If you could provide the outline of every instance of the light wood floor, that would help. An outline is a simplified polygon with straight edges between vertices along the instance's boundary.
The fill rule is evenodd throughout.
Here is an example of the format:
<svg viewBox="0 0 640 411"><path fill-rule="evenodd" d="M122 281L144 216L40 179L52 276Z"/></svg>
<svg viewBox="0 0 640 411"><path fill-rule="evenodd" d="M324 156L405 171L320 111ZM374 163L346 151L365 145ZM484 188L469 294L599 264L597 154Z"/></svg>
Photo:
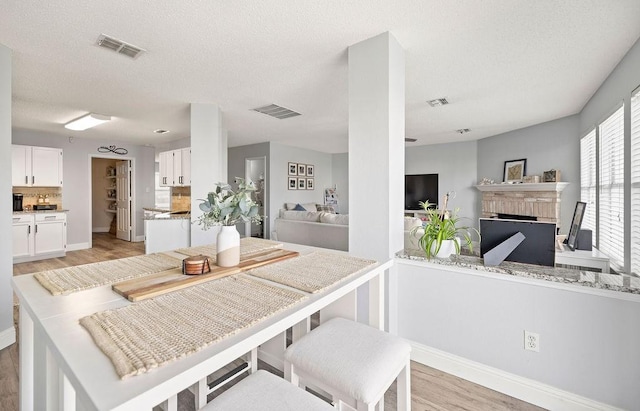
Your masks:
<svg viewBox="0 0 640 411"><path fill-rule="evenodd" d="M543 410L540 408L418 363L412 362L411 378L412 394L412 408L416 411L441 411L526 410ZM18 275L71 266L144 254L144 243L132 243L119 240L107 233L98 233L93 236L93 249L68 252L65 257L28 263L14 264L13 275ZM18 344L16 343L0 351L0 411L18 411ZM193 394L186 390L179 395L179 411L194 410ZM393 385L385 397L385 410L395 410L395 388ZM18 314L17 307L14 308L14 319L17 327ZM260 364L260 367L276 373L265 364Z"/></svg>

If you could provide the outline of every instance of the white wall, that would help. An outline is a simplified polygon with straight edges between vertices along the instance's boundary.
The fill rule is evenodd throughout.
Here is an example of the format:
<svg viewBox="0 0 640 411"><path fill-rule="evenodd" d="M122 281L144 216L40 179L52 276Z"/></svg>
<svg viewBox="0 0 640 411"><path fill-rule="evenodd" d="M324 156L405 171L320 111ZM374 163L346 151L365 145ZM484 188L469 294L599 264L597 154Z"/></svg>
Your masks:
<svg viewBox="0 0 640 411"><path fill-rule="evenodd" d="M337 211L342 214L349 214L349 184L348 161L348 153L332 154L332 174L333 188L335 186L338 197L338 207ZM324 188L330 188L328 187L322 187L324 197Z"/></svg>
<svg viewBox="0 0 640 411"><path fill-rule="evenodd" d="M575 291L552 288L553 284L541 280L515 281L508 276L492 275L484 276L475 271L462 269L446 270L433 265L427 267L400 262L398 280L398 329L399 335L419 344L536 381L601 402L625 409L637 409L640 402L640 351L637 343L640 339L640 300L635 295L635 302L581 292L583 287L575 286ZM524 329L540 335L540 352L524 351ZM609 295L625 294L614 292L604 292Z"/></svg>
<svg viewBox="0 0 640 411"><path fill-rule="evenodd" d="M579 120L578 116L574 115L483 139L478 141L477 180L484 178L489 178L501 183L503 179L504 162L509 160L526 159L526 175L540 175L545 171L553 169L560 170L562 181L570 183L561 195L561 233L567 233L576 203L580 196L580 151L578 134ZM481 206L480 201L481 197L478 191L477 211L479 216Z"/></svg>
<svg viewBox="0 0 640 411"><path fill-rule="evenodd" d="M27 145L59 148L63 149L63 208L69 209L67 224L67 242L70 249L86 248L91 241L91 199L87 192L90 186L90 156L96 156L120 159L132 158L134 169L135 208L132 214L132 220L135 219L136 225L135 237L142 239L144 234L143 219L143 207L154 207L154 148L130 145L131 143L88 139L75 136L72 142L66 137L31 130L13 129L13 144L22 144ZM127 149L129 154L122 156L99 153L97 149L102 146L114 145Z"/></svg>
<svg viewBox="0 0 640 411"><path fill-rule="evenodd" d="M410 147L406 147L405 154L405 174L429 174L438 173L439 195L438 203L442 202L442 197L448 192L454 191L456 195L449 203L448 209L460 208L458 215L465 218L464 224L477 227L479 214L477 210L479 201L478 193L474 186L477 182L477 166L478 160L477 141Z"/></svg>
<svg viewBox="0 0 640 411"><path fill-rule="evenodd" d="M279 209L283 208L285 202L304 203L314 202L320 204L324 203L324 188L332 186L332 174L331 154L273 143L270 143L269 178L270 195L269 202L269 227L273 227L273 222L277 215ZM314 190L288 190L288 162L311 164L315 167Z"/></svg>
<svg viewBox="0 0 640 411"><path fill-rule="evenodd" d="M13 295L10 281L12 277L12 240L8 233L12 232L11 209L9 200L12 189L11 184L11 87L12 65L11 50L0 44L0 194L5 201L0 202L0 232L5 233L2 237L0 249L0 349L5 347L15 342L15 330L13 326Z"/></svg>

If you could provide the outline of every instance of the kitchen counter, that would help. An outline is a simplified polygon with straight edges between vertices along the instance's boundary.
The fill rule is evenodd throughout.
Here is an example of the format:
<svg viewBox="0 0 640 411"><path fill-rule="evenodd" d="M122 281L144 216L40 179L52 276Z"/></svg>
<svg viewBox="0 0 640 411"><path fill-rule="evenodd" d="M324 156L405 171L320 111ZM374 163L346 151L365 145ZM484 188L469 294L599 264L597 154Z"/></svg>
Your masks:
<svg viewBox="0 0 640 411"><path fill-rule="evenodd" d="M170 213L166 212L168 213L155 214L146 216L144 216L144 220L171 220L175 219L186 220L190 220L191 218L191 214L189 213L184 214L176 213Z"/></svg>
<svg viewBox="0 0 640 411"><path fill-rule="evenodd" d="M21 211L13 211L13 215L35 214L50 213L69 212L69 210L67 209L60 209L56 210L41 210Z"/></svg>
<svg viewBox="0 0 640 411"><path fill-rule="evenodd" d="M143 211L155 212L160 213L167 213L172 211L169 209L160 208L148 207L143 207Z"/></svg>
<svg viewBox="0 0 640 411"><path fill-rule="evenodd" d="M634 294L640 294L640 278L623 274L608 274L564 268L542 266L504 261L498 266L485 266L482 258L477 256L453 255L446 259L434 258L427 260L422 251L412 250L404 250L396 253L397 258L426 262L451 267L457 267L485 272L537 279L554 282Z"/></svg>

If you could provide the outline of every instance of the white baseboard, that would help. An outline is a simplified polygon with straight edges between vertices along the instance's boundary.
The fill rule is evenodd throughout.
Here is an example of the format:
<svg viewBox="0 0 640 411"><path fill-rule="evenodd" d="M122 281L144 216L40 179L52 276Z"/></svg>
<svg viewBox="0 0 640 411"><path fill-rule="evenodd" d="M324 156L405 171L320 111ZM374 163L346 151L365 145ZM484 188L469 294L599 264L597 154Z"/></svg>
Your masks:
<svg viewBox="0 0 640 411"><path fill-rule="evenodd" d="M133 242L143 242L145 240L145 236L143 235L139 236L134 237Z"/></svg>
<svg viewBox="0 0 640 411"><path fill-rule="evenodd" d="M546 384L510 373L417 343L411 341L412 349L411 359L417 362L456 376L502 393L544 408L553 410L560 409L570 411L605 410L620 411L620 409L597 401L568 392Z"/></svg>
<svg viewBox="0 0 640 411"><path fill-rule="evenodd" d="M15 328L16 327L12 326L11 327L1 332L0 333L0 349L3 349L15 343L16 341L16 333Z"/></svg>
<svg viewBox="0 0 640 411"><path fill-rule="evenodd" d="M88 242L84 242L86 243L83 243L67 244L66 252L73 251L74 251L86 249L89 249L90 247Z"/></svg>
<svg viewBox="0 0 640 411"><path fill-rule="evenodd" d="M92 232L100 233L104 233L109 232L110 228L111 227L92 227Z"/></svg>

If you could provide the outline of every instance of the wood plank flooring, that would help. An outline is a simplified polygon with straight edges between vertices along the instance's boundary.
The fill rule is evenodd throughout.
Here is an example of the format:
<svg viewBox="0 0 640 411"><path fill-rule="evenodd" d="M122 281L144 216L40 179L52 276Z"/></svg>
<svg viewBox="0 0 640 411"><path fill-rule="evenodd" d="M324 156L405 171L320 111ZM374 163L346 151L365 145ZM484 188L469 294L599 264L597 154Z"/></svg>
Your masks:
<svg viewBox="0 0 640 411"><path fill-rule="evenodd" d="M411 379L412 393L412 410L417 411L494 411L521 410L526 411L543 410L538 407L412 361ZM13 265L13 275L18 275L59 268L144 254L144 244L122 241L107 233L94 233L92 249L68 252L65 257ZM0 411L18 411L18 379L19 373L18 342L0 351ZM178 411L190 411L194 409L193 395L186 389L179 394ZM385 397L385 410L395 410L395 386L392 386ZM278 374L277 370L271 369L268 365L260 363L260 367ZM18 311L14 306L14 319L17 329ZM153 410L159 410L158 406Z"/></svg>

